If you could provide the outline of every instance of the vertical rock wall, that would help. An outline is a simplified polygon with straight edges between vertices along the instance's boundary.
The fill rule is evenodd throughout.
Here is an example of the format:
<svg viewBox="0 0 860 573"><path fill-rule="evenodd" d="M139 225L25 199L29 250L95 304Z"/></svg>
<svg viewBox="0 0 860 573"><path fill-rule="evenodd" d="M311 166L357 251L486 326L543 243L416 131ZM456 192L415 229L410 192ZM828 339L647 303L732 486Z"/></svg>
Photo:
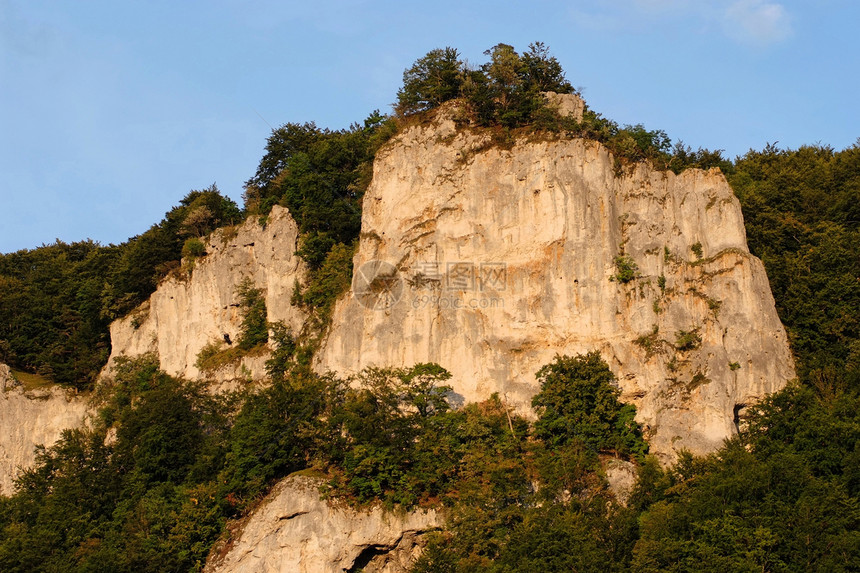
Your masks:
<svg viewBox="0 0 860 573"><path fill-rule="evenodd" d="M234 343L239 337L242 318L235 289L245 277L250 277L256 287L262 289L266 299L269 322L283 321L297 333L303 324L304 314L290 303L295 281L302 280L305 270L304 262L296 255L298 227L286 208L275 206L263 225L257 218L250 218L237 228L216 230L208 239L206 256L196 259L191 275L173 276L163 281L149 300L127 316L111 324L112 360L119 356L138 356L148 352L156 352L163 370L173 375L194 379L202 375L195 365L198 354L205 345L223 340L226 333ZM244 360L242 365L216 373L223 379L252 377L256 379L264 376L265 356Z"/></svg>
<svg viewBox="0 0 860 573"><path fill-rule="evenodd" d="M60 437L63 429L82 427L89 413L86 399L69 391L56 386L38 390L27 391L15 381L6 365L0 363L0 495L11 495L14 487L13 481L21 468L31 467L35 461L35 446L42 445L49 447Z"/></svg>
<svg viewBox="0 0 860 573"><path fill-rule="evenodd" d="M494 392L525 412L538 387L534 373L556 355L599 350L619 379L624 400L635 403L654 450L670 461L680 447L703 453L717 448L735 429L737 414L747 405L783 387L794 375L792 359L761 262L748 252L740 205L720 171L687 170L680 175L654 170L644 164L622 169L603 145L587 140L541 141L518 140L509 150L493 145L485 134L459 130L444 109L432 124L412 127L400 134L377 155L372 183L365 196L360 246L355 259L354 295L338 302L329 339L318 357L317 369L349 374L368 366L404 366L431 360L452 371L455 391L468 401L484 399ZM636 263L636 278L628 282L617 280L617 256Z"/></svg>

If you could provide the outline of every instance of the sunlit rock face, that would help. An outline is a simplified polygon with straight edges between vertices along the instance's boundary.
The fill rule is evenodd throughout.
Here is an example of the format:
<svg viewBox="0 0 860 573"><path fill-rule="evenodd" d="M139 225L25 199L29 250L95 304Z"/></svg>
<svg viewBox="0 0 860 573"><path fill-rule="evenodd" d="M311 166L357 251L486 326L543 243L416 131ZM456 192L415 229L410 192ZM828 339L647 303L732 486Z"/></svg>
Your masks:
<svg viewBox="0 0 860 573"><path fill-rule="evenodd" d="M86 399L68 390L55 385L37 390L27 391L14 379L7 365L0 363L0 495L11 495L14 491L14 479L22 468L30 468L35 462L35 449L37 445L51 446L59 439L64 429L82 427L89 413Z"/></svg>
<svg viewBox="0 0 860 573"><path fill-rule="evenodd" d="M356 510L343 503L332 504L320 499L319 480L303 476L292 476L281 481L250 515L242 522L235 524L229 540L223 545L214 547L205 569L208 573L248 573L264 571L274 573L339 573L345 571L361 571L380 573L404 573L426 544L424 534L441 527L442 517L434 510L418 510L410 512L384 512L381 506Z"/></svg>
<svg viewBox="0 0 860 573"><path fill-rule="evenodd" d="M434 121L407 128L377 154L372 184L365 195L360 244L355 259L354 293L338 302L328 338L315 367L348 375L368 366L405 366L432 360L451 371L454 391L467 401L483 400L496 391L511 405L526 413L538 386L534 373L557 354L573 355L597 349L617 376L624 400L635 404L653 450L668 462L683 448L700 453L714 450L735 431L739 411L782 386L795 375L785 331L777 316L763 264L748 251L740 205L720 171L688 170L677 176L642 163L625 168L599 143L580 139L551 141L520 138L509 149L494 145L486 134L457 128L455 104L442 109ZM635 263L634 278L625 282L618 260ZM570 113L581 114L581 104L567 103Z"/></svg>
<svg viewBox="0 0 860 573"><path fill-rule="evenodd" d="M250 218L238 228L217 230L208 239L206 245L207 255L196 260L189 277L187 273L169 277L160 284L149 300L127 316L111 324L112 361L119 356L135 357L150 352L157 354L162 369L173 375L196 379L202 374L195 365L199 353L206 344L225 340L225 334L233 344L239 339L242 319L235 288L247 277L264 293L269 322L282 321L298 333L304 320L303 312L289 303L296 281L304 279L305 265L297 255L298 228L287 209L276 205L262 225L257 217ZM243 363L217 371L214 378L223 380L265 377L265 355L244 358Z"/></svg>

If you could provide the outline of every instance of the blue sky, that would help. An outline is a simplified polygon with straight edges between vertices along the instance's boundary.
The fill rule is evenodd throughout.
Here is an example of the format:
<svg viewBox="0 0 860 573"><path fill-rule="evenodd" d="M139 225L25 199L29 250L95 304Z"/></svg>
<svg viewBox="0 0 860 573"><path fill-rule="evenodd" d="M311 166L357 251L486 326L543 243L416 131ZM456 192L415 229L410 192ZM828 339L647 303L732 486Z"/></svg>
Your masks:
<svg viewBox="0 0 860 573"><path fill-rule="evenodd" d="M855 0L654 0L490 2L261 1L160 2L0 0L0 252L86 238L114 244L144 231L191 190L217 183L221 190L241 203L242 183L253 175L271 128L287 122L315 121L320 126L340 128L365 118L374 108L389 112L405 68L432 48L454 46L472 63L484 62L483 50L503 41L523 51L533 40L546 43L594 110L621 123L642 123L693 146L724 150L732 157L777 140L782 148L822 142L838 149L853 145L860 135L857 95L860 91L860 3Z"/></svg>

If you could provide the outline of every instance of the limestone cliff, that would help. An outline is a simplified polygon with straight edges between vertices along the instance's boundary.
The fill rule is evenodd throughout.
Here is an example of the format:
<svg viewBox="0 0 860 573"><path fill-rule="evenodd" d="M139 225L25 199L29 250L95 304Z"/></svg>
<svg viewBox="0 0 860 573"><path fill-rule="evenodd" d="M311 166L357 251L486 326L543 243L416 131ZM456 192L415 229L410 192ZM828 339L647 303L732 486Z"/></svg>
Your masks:
<svg viewBox="0 0 860 573"><path fill-rule="evenodd" d="M225 333L233 341L238 340L242 319L236 296L236 286L246 277L250 277L256 287L262 289L265 296L269 322L283 321L297 333L305 319L301 311L289 303L296 280L301 280L305 271L304 263L295 255L299 230L287 209L275 205L264 224L252 217L236 229L219 229L208 238L205 256L197 259L189 276L185 273L164 280L149 300L127 316L112 323L110 328L112 347L111 362L118 356L137 356L150 352L157 353L162 369L172 375L195 379L202 375L195 365L200 350L209 343L223 341ZM245 359L241 364L216 373L217 379L260 378L265 375L265 355Z"/></svg>
<svg viewBox="0 0 860 573"><path fill-rule="evenodd" d="M454 389L467 401L481 400L495 392L524 412L538 388L534 373L555 355L599 350L619 378L623 399L635 403L653 449L668 462L681 447L700 453L714 450L734 431L738 414L745 406L783 387L794 375L793 363L762 263L748 252L740 205L720 171L688 170L679 175L654 170L643 163L622 169L605 147L590 140L518 140L509 150L492 144L487 134L456 128L456 111L443 110L432 123L408 127L376 155L373 181L365 196L360 244L354 262L354 295L338 301L329 338L318 356L317 369L349 374L371 365L405 366L430 360L452 371ZM635 278L627 283L617 268L619 262L636 264Z"/></svg>
<svg viewBox="0 0 860 573"><path fill-rule="evenodd" d="M280 482L253 513L233 532L234 538L225 546L215 548L204 571L212 573L239 573L259 571L293 573L320 573L350 571L389 573L405 571L423 545L421 537L428 531L441 527L441 518L432 510L398 514L387 512L378 507L367 510L356 510L349 507L332 505L320 499L317 479L301 476L293 476Z"/></svg>
<svg viewBox="0 0 860 573"><path fill-rule="evenodd" d="M35 446L40 445L51 446L60 436L64 429L81 427L89 413L87 400L67 390L54 386L37 390L27 391L15 381L6 365L0 363L0 495L10 495L13 491L13 481L20 468L29 468L35 461Z"/></svg>

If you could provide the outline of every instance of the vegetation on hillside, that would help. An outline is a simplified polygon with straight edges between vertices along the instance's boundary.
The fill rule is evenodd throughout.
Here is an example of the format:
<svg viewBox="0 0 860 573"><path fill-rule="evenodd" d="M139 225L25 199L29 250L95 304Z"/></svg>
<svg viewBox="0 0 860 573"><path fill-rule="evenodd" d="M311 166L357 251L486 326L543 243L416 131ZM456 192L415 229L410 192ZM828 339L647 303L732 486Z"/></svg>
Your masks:
<svg viewBox="0 0 860 573"><path fill-rule="evenodd" d="M157 224L142 234L120 245L102 246L90 240L69 244L58 242L35 249L0 255L0 360L20 369L40 374L55 382L81 388L88 387L106 362L110 350L108 328L111 321L122 316L149 297L160 279L178 267L186 240L203 236L215 229L241 220L241 212L234 202L220 194L216 186L191 192Z"/></svg>
<svg viewBox="0 0 860 573"><path fill-rule="evenodd" d="M300 469L313 469L328 479L328 493L357 503L380 501L390 507L442 503L469 515L487 504L504 513L509 502L518 499L532 509L586 487L602 500L594 508L596 523L612 519L606 486L596 472L600 452L617 455L610 444L622 443L635 424L608 428L590 425L573 428L561 447L555 444L564 430L545 441L524 419L512 414L498 397L454 411L447 402L449 373L436 364L419 364L407 369L368 369L352 381L317 375L302 367L279 372L271 386L244 394L212 396L199 384L178 380L159 371L153 357L122 361L102 391L104 402L95 428L67 431L55 446L40 450L36 466L23 472L17 481L18 492L10 498L0 498L0 568L4 571L199 571L209 547L222 532L227 519L241 515L278 479ZM593 355L571 359L560 357L558 363L582 362L590 367L587 373L556 372L543 390L568 403L589 402L592 393L613 397L612 378L605 363ZM599 419L614 420L632 408L604 399ZM589 376L584 385L576 383L579 375Z"/></svg>
<svg viewBox="0 0 860 573"><path fill-rule="evenodd" d="M860 372L860 139L855 145L840 152L826 146L807 146L794 150L780 150L771 144L761 151L751 151L736 161L728 178L742 205L750 249L765 265L780 317L786 326L802 377L810 383L829 385L844 377L844 372Z"/></svg>
<svg viewBox="0 0 860 573"><path fill-rule="evenodd" d="M561 116L549 106L543 92L576 93L556 58L550 55L549 48L540 42L530 44L526 52L519 54L511 45L499 44L484 52L491 60L477 67L472 67L462 60L457 50L450 47L432 50L405 71L395 110L400 119L428 112L447 101L458 98L466 104L470 116L465 120L473 127L494 129L494 141L510 144L518 129L532 135L536 133L568 138L585 138L601 142L613 152L619 173L623 165L649 160L657 169L670 169L678 173L691 166L706 169L714 167L726 168L732 165L720 152L703 149L693 150L679 141L674 144L664 130L647 130L642 124L622 126L585 107L581 120Z"/></svg>
<svg viewBox="0 0 860 573"><path fill-rule="evenodd" d="M485 126L496 124L511 128L531 123L546 103L540 92L572 93L573 88L565 78L561 66L542 43L532 43L527 52L520 56L511 45L499 44L484 52L491 60L476 69L469 68L459 57L457 50L449 47L433 50L415 62L403 75L403 87L399 90L396 111L402 116L429 110L451 99L462 97L470 104L477 124Z"/></svg>
<svg viewBox="0 0 860 573"><path fill-rule="evenodd" d="M300 235L298 253L308 264L309 273L305 284L297 285L292 303L305 307L312 314L306 344L312 350L316 345L315 339L325 330L335 300L349 288L352 275L352 257L360 232L362 199L372 176L372 164L376 151L396 132L396 123L390 118L375 111L361 124L355 124L344 130L320 129L313 123L289 123L273 131L266 144L266 151L253 177L247 181L244 197L246 213L250 216L258 216L262 222L275 204L288 208L298 225Z"/></svg>

